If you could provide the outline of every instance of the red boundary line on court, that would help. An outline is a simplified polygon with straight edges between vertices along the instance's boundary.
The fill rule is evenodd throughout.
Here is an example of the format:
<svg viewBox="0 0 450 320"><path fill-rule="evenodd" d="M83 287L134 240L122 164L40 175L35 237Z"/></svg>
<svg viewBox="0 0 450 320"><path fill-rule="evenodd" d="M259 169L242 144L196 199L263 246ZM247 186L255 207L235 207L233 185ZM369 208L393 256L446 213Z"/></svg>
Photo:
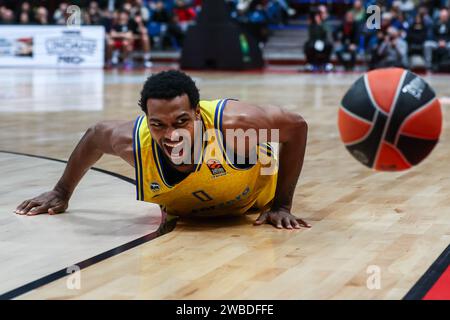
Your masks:
<svg viewBox="0 0 450 320"><path fill-rule="evenodd" d="M450 300L450 244L444 251L410 290L403 299L406 300Z"/></svg>
<svg viewBox="0 0 450 320"><path fill-rule="evenodd" d="M446 270L437 281L424 297L423 300L450 300L450 266L448 266Z"/></svg>

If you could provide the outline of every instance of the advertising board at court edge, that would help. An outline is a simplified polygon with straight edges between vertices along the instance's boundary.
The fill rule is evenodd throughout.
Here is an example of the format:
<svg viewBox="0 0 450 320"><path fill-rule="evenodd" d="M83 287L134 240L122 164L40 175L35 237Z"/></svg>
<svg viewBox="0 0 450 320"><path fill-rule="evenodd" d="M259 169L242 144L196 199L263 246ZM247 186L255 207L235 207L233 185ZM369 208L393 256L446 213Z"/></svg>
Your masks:
<svg viewBox="0 0 450 320"><path fill-rule="evenodd" d="M104 63L104 46L105 34L104 27L100 26L82 26L78 28L68 28L65 26L2 26L0 29L0 67L72 67L76 68L87 67L102 68Z"/></svg>

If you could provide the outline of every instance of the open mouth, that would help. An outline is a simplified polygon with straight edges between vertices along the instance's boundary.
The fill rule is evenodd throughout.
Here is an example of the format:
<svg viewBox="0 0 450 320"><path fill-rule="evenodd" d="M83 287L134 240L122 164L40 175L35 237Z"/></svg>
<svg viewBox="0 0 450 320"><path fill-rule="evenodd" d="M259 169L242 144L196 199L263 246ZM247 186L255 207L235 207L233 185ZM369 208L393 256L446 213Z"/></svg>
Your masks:
<svg viewBox="0 0 450 320"><path fill-rule="evenodd" d="M170 160L175 164L182 164L184 154L183 141L171 142L167 141L163 143L163 147L164 151Z"/></svg>

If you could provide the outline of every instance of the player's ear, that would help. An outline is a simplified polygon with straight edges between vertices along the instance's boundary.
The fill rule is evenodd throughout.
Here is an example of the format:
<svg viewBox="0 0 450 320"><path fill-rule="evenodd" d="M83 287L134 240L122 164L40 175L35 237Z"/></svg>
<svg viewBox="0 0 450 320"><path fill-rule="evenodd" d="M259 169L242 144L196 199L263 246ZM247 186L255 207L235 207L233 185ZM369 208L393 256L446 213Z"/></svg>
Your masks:
<svg viewBox="0 0 450 320"><path fill-rule="evenodd" d="M195 109L195 116L198 121L200 118L200 114L201 116L200 112L200 108L199 104L198 104Z"/></svg>

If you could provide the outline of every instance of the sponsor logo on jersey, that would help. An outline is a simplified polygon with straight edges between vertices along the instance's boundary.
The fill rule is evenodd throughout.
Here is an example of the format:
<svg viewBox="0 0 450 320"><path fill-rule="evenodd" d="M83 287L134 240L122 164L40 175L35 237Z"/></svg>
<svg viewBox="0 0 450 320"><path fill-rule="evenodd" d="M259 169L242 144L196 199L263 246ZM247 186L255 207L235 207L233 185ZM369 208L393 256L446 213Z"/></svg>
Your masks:
<svg viewBox="0 0 450 320"><path fill-rule="evenodd" d="M226 175L226 171L222 165L218 160L214 159L209 159L207 162L207 166L211 172L214 178L215 177Z"/></svg>
<svg viewBox="0 0 450 320"><path fill-rule="evenodd" d="M152 192L156 192L160 191L160 186L157 182L153 182L150 184L150 188Z"/></svg>
<svg viewBox="0 0 450 320"><path fill-rule="evenodd" d="M196 216L210 216L217 210L221 211L225 209L234 205L236 205L242 201L247 199L250 194L250 190L251 191L249 186L247 186L242 192L226 201L221 202L214 205L207 206L194 209L190 210L192 211L190 212Z"/></svg>

